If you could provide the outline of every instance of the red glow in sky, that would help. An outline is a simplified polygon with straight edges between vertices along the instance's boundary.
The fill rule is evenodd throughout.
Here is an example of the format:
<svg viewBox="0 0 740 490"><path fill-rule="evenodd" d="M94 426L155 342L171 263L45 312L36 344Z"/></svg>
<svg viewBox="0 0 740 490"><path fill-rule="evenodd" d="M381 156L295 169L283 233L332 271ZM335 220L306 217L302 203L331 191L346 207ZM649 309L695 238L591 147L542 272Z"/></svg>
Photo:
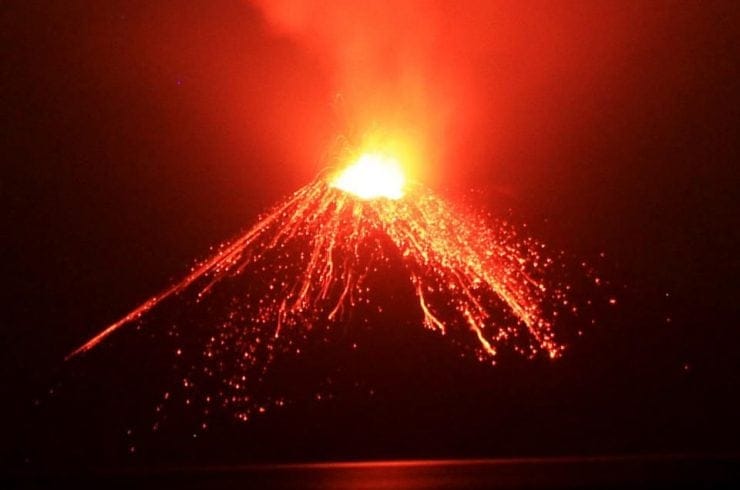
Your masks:
<svg viewBox="0 0 740 490"><path fill-rule="evenodd" d="M419 154L419 177L428 183L464 174L472 167L524 166L553 143L552 128L560 126L564 134L572 120L563 116L563 104L585 84L598 85L623 66L621 62L628 54L621 43L634 44L642 34L635 29L634 39L624 39L624 31L619 30L628 20L626 9L608 3L564 5L520 2L435 2L418 0L363 2L287 0L272 1L254 0L277 36L291 40L320 61L335 92L334 108L340 120L339 131L356 138L371 130L405 140ZM613 104L618 93L612 92L606 102L598 92L595 99L579 101L581 115L586 119L598 117L598 104ZM521 134L531 134L531 140L522 146Z"/></svg>

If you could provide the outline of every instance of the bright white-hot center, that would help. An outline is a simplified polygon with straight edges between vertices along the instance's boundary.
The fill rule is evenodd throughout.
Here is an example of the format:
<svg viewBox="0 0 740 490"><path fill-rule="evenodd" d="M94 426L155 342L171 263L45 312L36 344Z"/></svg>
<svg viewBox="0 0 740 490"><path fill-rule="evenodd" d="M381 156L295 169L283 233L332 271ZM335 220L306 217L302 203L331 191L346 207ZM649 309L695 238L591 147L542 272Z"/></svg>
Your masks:
<svg viewBox="0 0 740 490"><path fill-rule="evenodd" d="M368 200L380 198L397 199L403 198L406 179L401 166L396 158L380 153L364 153L352 164L334 176L330 183L331 187L353 194L361 199Z"/></svg>

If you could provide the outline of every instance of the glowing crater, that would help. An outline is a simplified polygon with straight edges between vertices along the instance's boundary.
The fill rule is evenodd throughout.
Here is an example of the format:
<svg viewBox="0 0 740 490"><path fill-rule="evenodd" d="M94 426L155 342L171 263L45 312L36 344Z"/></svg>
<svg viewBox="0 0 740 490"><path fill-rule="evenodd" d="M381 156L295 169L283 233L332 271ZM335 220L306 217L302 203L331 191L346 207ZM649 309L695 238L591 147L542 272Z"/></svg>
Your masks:
<svg viewBox="0 0 740 490"><path fill-rule="evenodd" d="M384 198L396 200L403 197L406 181L404 173L397 159L381 153L363 153L357 161L338 173L330 182L330 186L352 194L361 199L366 200Z"/></svg>

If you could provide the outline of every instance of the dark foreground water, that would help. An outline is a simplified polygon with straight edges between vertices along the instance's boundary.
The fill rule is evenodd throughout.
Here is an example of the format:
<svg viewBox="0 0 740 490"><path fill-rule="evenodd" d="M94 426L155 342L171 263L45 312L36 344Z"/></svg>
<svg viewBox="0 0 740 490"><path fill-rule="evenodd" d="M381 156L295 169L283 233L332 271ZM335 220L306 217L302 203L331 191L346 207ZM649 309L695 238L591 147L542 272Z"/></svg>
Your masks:
<svg viewBox="0 0 740 490"><path fill-rule="evenodd" d="M16 487L56 487L75 488L91 486L113 488L237 489L254 488L271 489L294 488L317 489L400 489L573 488L740 488L740 456L672 456L646 456L464 460L438 460L295 464L228 467L109 470L93 470L83 473L67 472L15 475L7 482Z"/></svg>

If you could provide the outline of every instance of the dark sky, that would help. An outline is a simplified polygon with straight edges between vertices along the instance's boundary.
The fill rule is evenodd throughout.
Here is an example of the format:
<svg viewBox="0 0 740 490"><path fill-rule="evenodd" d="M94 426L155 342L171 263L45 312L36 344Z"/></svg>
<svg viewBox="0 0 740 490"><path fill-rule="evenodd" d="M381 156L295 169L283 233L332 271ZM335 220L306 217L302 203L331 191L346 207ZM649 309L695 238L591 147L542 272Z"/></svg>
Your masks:
<svg viewBox="0 0 740 490"><path fill-rule="evenodd" d="M451 118L450 138L429 171L429 183L443 194L527 225L535 236L603 268L620 302L555 364L507 357L494 368L447 360L443 349L394 354L411 342L395 337L375 347L392 351L366 360L382 365L377 370L355 367L376 394L356 391L320 404L305 403L245 427L224 426L202 442L150 441L177 461L222 460L488 456L630 452L739 451L738 260L738 12L734 2L617 2L499 4L498 18L472 20L463 13L431 8L451 37L437 60L423 60L435 81L450 59L465 57L443 81L458 83L466 117ZM246 1L69 2L4 2L0 8L2 197L2 416L12 437L4 438L5 461L44 465L59 459L131 463L124 434L133 400L121 405L114 367L126 372L130 364L148 365L131 345L96 387L113 389L92 415L81 397L35 404L60 377L74 384L63 363L64 354L98 329L180 276L194 260L253 223L261 212L311 179L324 167L324 155L346 123L336 110L336 95L347 88L324 37L278 34ZM162 456L155 448L142 459Z"/></svg>

